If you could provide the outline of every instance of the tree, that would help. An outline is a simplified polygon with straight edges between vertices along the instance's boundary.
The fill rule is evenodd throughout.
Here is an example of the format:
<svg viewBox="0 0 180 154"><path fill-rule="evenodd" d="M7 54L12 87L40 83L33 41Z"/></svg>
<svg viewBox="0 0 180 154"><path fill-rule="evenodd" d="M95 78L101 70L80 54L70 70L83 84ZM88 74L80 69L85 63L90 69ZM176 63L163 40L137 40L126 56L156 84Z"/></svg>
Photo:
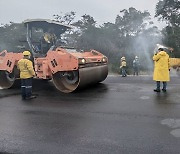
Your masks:
<svg viewBox="0 0 180 154"><path fill-rule="evenodd" d="M159 31L158 29L151 20L151 16L149 12L147 11L142 12L135 9L135 8L132 7L128 9L121 10L119 15L117 15L115 23L119 30L118 32L119 36L118 38L119 42L119 52L121 52L120 56L127 56L127 63L129 63L130 68L132 65L132 61L135 55L143 59L144 64L140 66L145 66L146 70L148 66L151 66L152 68L152 63L151 56L153 53L153 49L156 43L159 43L159 39L158 34L159 36ZM147 64L148 61L148 65Z"/></svg>
<svg viewBox="0 0 180 154"><path fill-rule="evenodd" d="M77 21L78 22L73 23L73 25L77 27L83 31L84 30L86 30L90 27L95 27L96 26L96 22L93 17L92 17L89 15L86 14L82 16L82 19Z"/></svg>
<svg viewBox="0 0 180 154"><path fill-rule="evenodd" d="M168 24L168 25L173 27L180 26L180 1L178 0L161 0L163 1L159 1L156 6L156 12L155 17L158 17L160 21L161 20L165 20Z"/></svg>
<svg viewBox="0 0 180 154"><path fill-rule="evenodd" d="M69 12L68 12L63 15L53 15L53 16L55 19L55 21L60 22L60 23L70 25L72 21L73 22L74 21L76 13L73 11Z"/></svg>
<svg viewBox="0 0 180 154"><path fill-rule="evenodd" d="M93 39L92 40L94 32L96 29L96 22L92 16L84 14L86 15L83 15L81 19L76 22L75 21L72 25L75 27L73 33L69 36L73 38L74 38L74 43L75 47L83 49L88 49L92 48L91 43L92 45Z"/></svg>
<svg viewBox="0 0 180 154"><path fill-rule="evenodd" d="M125 36L131 35L132 36L136 35L146 28L147 24L145 21L150 19L150 13L146 11L142 12L135 9L135 8L132 7L127 10L125 9L120 11L120 15L117 15L115 24L120 28L118 29L121 29L122 34Z"/></svg>
<svg viewBox="0 0 180 154"><path fill-rule="evenodd" d="M158 17L159 20L167 21L166 22L168 25L162 30L163 36L164 34L163 42L166 46L170 46L170 47L174 48L175 52L174 55L180 57L180 22L180 1L178 0L161 0L163 1L159 1L156 6L156 13L155 17Z"/></svg>

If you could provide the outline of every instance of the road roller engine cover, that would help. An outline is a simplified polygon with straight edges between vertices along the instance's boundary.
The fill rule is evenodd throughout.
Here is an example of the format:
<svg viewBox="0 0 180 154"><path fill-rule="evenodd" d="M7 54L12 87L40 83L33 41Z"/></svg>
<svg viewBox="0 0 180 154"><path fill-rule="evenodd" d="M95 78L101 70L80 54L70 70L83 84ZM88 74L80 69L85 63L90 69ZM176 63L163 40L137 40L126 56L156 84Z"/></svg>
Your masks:
<svg viewBox="0 0 180 154"><path fill-rule="evenodd" d="M99 52L95 50L83 51L77 51L76 49L67 47L56 43L59 36L67 30L71 28L70 26L61 24L61 23L49 20L38 20L35 19L31 20L25 20L24 24L27 30L27 34L26 39L29 46L36 75L35 79L51 80L56 88L60 91L66 93L72 92L77 89L93 84L98 83L106 79L108 72L108 60L106 56ZM17 68L17 62L24 57L22 53L8 52L5 50L0 53L0 88L9 88L13 85L15 80L19 78L19 71ZM33 43L32 29L33 27L42 29L46 36L43 37L43 42L42 39L39 43L40 45L38 46Z"/></svg>

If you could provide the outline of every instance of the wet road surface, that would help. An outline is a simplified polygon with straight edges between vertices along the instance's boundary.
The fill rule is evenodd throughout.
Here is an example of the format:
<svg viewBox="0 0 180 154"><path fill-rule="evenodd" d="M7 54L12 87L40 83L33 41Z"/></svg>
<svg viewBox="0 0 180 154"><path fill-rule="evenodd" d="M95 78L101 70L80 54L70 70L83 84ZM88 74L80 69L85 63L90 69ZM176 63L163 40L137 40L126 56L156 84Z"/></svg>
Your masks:
<svg viewBox="0 0 180 154"><path fill-rule="evenodd" d="M18 153L69 154L102 154L139 153L150 153L154 154L165 153L180 153L180 78L176 77L172 77L171 81L168 85L168 89L167 93L158 93L153 92L155 84L150 76L129 77L125 78L118 76L109 76L103 83L86 89L69 94L64 94L57 91L50 82L38 81L34 81L34 92L39 94L38 98L30 101L22 101L19 90L17 86L11 89L5 90L0 90L0 152L13 153Z"/></svg>

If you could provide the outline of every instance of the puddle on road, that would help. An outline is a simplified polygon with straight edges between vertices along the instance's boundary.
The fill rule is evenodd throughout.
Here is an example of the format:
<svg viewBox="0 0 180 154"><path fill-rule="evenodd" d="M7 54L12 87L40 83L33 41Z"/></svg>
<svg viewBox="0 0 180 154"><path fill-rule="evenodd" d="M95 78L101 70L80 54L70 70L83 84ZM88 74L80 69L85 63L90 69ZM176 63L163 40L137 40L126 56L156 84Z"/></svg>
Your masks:
<svg viewBox="0 0 180 154"><path fill-rule="evenodd" d="M171 128L176 128L180 127L180 119L165 119L161 121L162 126L163 125L166 125L170 127Z"/></svg>
<svg viewBox="0 0 180 154"><path fill-rule="evenodd" d="M151 97L147 96L141 96L140 99L145 100L149 99Z"/></svg>
<svg viewBox="0 0 180 154"><path fill-rule="evenodd" d="M110 91L117 91L117 88L109 88Z"/></svg>
<svg viewBox="0 0 180 154"><path fill-rule="evenodd" d="M171 128L179 128L179 129L175 129L170 132L170 134L174 136L175 137L180 137L180 123L180 119L165 119L161 121L162 126L163 125L166 125Z"/></svg>
<svg viewBox="0 0 180 154"><path fill-rule="evenodd" d="M180 129L176 129L174 130L173 130L169 133L171 134L175 137L180 137Z"/></svg>
<svg viewBox="0 0 180 154"><path fill-rule="evenodd" d="M180 98L180 95L179 94L175 96L179 97L177 98Z"/></svg>

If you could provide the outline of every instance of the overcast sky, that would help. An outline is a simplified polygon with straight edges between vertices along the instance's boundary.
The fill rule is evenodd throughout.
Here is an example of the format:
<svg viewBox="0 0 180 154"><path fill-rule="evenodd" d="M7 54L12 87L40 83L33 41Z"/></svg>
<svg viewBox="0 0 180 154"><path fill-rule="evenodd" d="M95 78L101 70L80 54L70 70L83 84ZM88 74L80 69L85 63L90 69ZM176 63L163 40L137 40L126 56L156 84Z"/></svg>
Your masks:
<svg viewBox="0 0 180 154"><path fill-rule="evenodd" d="M160 0L0 0L0 23L9 23L9 21L17 22L21 22L26 19L38 18L53 19L53 14L59 14L68 12L73 11L75 11L78 18L79 19L82 15L86 14L90 15L100 24L104 23L109 21L114 23L117 14L119 14L119 11L123 9L128 9L129 7L133 7L137 9L142 11L147 10L151 13L153 19L155 11L155 7L157 3ZM156 22L154 22L158 25L163 25Z"/></svg>

